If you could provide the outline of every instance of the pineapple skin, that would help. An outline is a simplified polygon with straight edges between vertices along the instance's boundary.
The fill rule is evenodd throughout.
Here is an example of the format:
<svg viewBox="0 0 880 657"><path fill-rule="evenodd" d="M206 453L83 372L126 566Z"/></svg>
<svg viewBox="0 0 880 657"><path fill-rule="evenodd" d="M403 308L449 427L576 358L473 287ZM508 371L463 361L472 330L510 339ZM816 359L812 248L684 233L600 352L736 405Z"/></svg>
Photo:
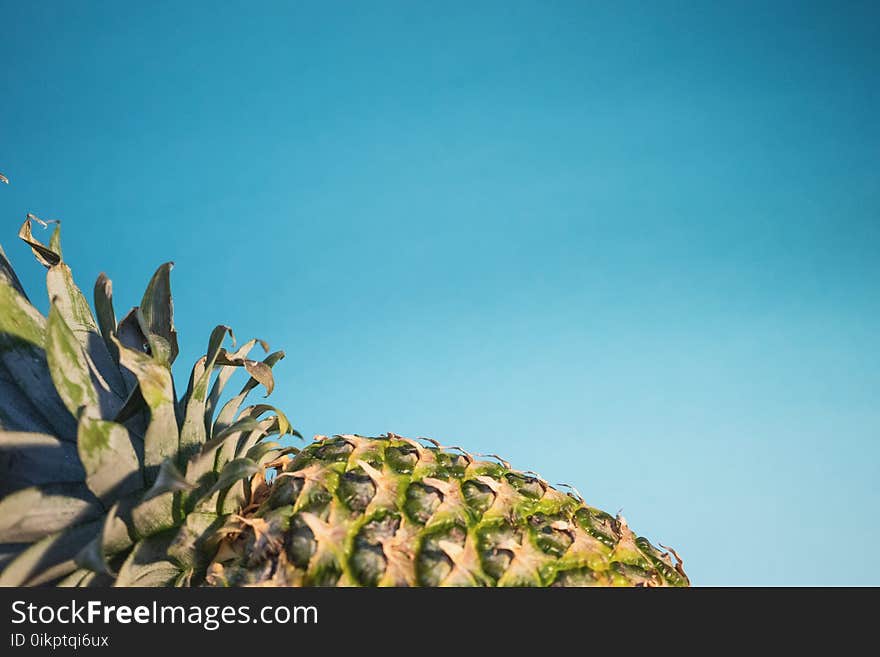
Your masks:
<svg viewBox="0 0 880 657"><path fill-rule="evenodd" d="M253 486L250 504L231 518L211 543L220 544L203 583L216 586L509 586L532 587L561 586L689 586L689 581L674 550L660 551L646 539L635 535L623 519L588 506L576 493L559 491L534 475L512 470L508 463L481 460L457 448L447 448L391 434L375 438L352 435L319 436L295 456L282 458L272 483Z"/></svg>

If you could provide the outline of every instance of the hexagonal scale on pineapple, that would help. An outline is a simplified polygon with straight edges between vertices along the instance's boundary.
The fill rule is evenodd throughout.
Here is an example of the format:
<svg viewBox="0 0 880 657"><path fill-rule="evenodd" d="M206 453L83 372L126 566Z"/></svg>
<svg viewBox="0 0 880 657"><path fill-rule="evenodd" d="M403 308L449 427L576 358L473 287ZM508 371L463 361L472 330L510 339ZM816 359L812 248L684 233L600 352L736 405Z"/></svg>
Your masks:
<svg viewBox="0 0 880 657"><path fill-rule="evenodd" d="M484 483L477 480L467 480L462 485L462 491L466 502L472 510L476 512L478 516L482 516L493 504L496 496L492 488Z"/></svg>
<svg viewBox="0 0 880 657"><path fill-rule="evenodd" d="M385 450L385 462L394 471L401 474L411 474L419 460L418 451L414 446L406 443L401 443L388 446Z"/></svg>
<svg viewBox="0 0 880 657"><path fill-rule="evenodd" d="M387 560L384 549L384 543L391 540L400 526L400 518L390 514L383 514L370 520L363 525L355 538L352 555L350 559L353 571L358 581L363 585L376 586L384 574L387 566Z"/></svg>
<svg viewBox="0 0 880 657"><path fill-rule="evenodd" d="M440 505L443 500L440 490L426 483L414 482L407 487L406 494L406 500L404 504L404 509L410 519L418 523L424 525L430 520L435 511Z"/></svg>
<svg viewBox="0 0 880 657"><path fill-rule="evenodd" d="M376 486L373 481L360 466L344 473L340 479L336 494L348 508L357 513L364 512L376 494Z"/></svg>
<svg viewBox="0 0 880 657"><path fill-rule="evenodd" d="M419 583L424 586L439 586L453 569L454 565L453 559L448 554L451 545L464 546L467 535L467 529L460 525L448 525L430 530L423 536L416 558L416 571Z"/></svg>
<svg viewBox="0 0 880 657"><path fill-rule="evenodd" d="M535 533L535 540L539 548L546 553L558 558L562 556L574 542L573 532L569 528L569 524L560 518L548 517L541 513L531 514L527 519L529 525Z"/></svg>

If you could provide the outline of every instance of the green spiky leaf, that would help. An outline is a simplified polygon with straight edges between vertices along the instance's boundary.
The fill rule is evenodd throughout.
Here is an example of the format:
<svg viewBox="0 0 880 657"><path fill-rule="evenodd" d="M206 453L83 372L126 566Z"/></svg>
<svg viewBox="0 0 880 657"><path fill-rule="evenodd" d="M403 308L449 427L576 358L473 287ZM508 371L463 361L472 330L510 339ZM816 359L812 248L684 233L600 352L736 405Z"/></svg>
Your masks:
<svg viewBox="0 0 880 657"><path fill-rule="evenodd" d="M82 482L85 477L85 471L80 463L75 444L58 440L55 436L43 433L29 432L0 431L0 465L4 475L0 490L8 487L21 488L58 482Z"/></svg>
<svg viewBox="0 0 880 657"><path fill-rule="evenodd" d="M252 390L262 383L252 376L244 385L238 395L229 400L222 408L215 422L213 430L214 435L233 422L241 406L245 399ZM271 353L261 363L271 370L272 367L285 357L283 350Z"/></svg>
<svg viewBox="0 0 880 657"><path fill-rule="evenodd" d="M166 492L143 501L135 506L131 512L132 527L135 535L139 537L147 537L175 526L178 522L175 501L175 493Z"/></svg>
<svg viewBox="0 0 880 657"><path fill-rule="evenodd" d="M96 317L101 336L108 351L115 363L119 365L119 357L118 348L111 338L116 335L117 323L113 302L112 281L102 272L96 281L93 294Z"/></svg>
<svg viewBox="0 0 880 657"><path fill-rule="evenodd" d="M7 257L1 245L0 247L0 280L11 286L16 292L26 299L28 298L19 279Z"/></svg>
<svg viewBox="0 0 880 657"><path fill-rule="evenodd" d="M78 566L86 568L99 574L115 576L108 563L108 555L112 555L132 545L124 520L118 517L119 503L112 506L105 515L104 522L100 533L81 550L75 557L75 561Z"/></svg>
<svg viewBox="0 0 880 657"><path fill-rule="evenodd" d="M169 546L168 553L172 560L183 568L192 568L198 566L204 567L205 555L208 545L212 543L209 529L218 527L222 520L216 513L194 512L189 514L175 537Z"/></svg>
<svg viewBox="0 0 880 657"><path fill-rule="evenodd" d="M142 489L143 481L140 463L127 429L123 426L114 422L93 419L85 415L80 418L77 447L80 460L85 468L87 485L102 502L108 505L126 495Z"/></svg>
<svg viewBox="0 0 880 657"><path fill-rule="evenodd" d="M221 492L227 489L240 480L249 478L260 471L260 466L252 460L247 458L239 458L231 461L225 465L220 473L217 481L214 485L208 492L209 495L215 492Z"/></svg>
<svg viewBox="0 0 880 657"><path fill-rule="evenodd" d="M166 559L168 549L173 539L173 535L167 532L161 535L152 536L137 543L120 569L114 586L137 586L141 587L160 586L166 586L174 582L179 575L181 570L179 566Z"/></svg>
<svg viewBox="0 0 880 657"><path fill-rule="evenodd" d="M43 348L45 340L45 319L29 302L8 280L0 278L0 334L5 342L9 343L11 338L16 338L36 347Z"/></svg>
<svg viewBox="0 0 880 657"><path fill-rule="evenodd" d="M94 387L84 352L56 306L52 304L50 308L47 325L46 354L50 375L57 391L69 413L76 418L83 409L88 415L100 416L99 396Z"/></svg>
<svg viewBox="0 0 880 657"><path fill-rule="evenodd" d="M98 520L80 525L76 525L45 537L32 545L6 566L0 575L0 586L37 585L55 580L72 572L77 568L74 559L77 553L92 539L103 523Z"/></svg>
<svg viewBox="0 0 880 657"><path fill-rule="evenodd" d="M226 385L234 372L238 370L240 366L232 365L220 367L206 404L205 413L205 418L206 430L209 436L213 429L213 416L222 393ZM251 339L230 356L231 360L247 359L248 355L255 345L259 343L265 352L268 352L269 346L265 341L257 339Z"/></svg>
<svg viewBox="0 0 880 657"><path fill-rule="evenodd" d="M187 400L185 417L180 436L180 453L179 457L182 463L192 457L207 440L207 434L204 419L206 404L211 376L223 341L227 334L234 340L234 335L229 327L221 325L212 330L205 359L194 371L192 388Z"/></svg>
<svg viewBox="0 0 880 657"><path fill-rule="evenodd" d="M117 341L120 347L120 359L123 365L135 374L139 384L140 392L150 411L150 422L144 437L144 463L147 482L151 485L157 476L159 467L166 458L177 458L178 434L173 383L170 370L146 354L123 346Z"/></svg>
<svg viewBox="0 0 880 657"><path fill-rule="evenodd" d="M64 530L68 526L87 522L98 519L103 511L96 499L83 490L81 484L54 484L43 487L30 487L16 491L0 500L0 543L33 542L49 534Z"/></svg>
<svg viewBox="0 0 880 657"><path fill-rule="evenodd" d="M47 286L50 298L88 357L94 369L96 389L104 406L111 412L113 407L120 405L125 393L125 386L117 364L104 342L86 299L74 281L70 268L62 262L48 270L47 277Z"/></svg>
<svg viewBox="0 0 880 657"><path fill-rule="evenodd" d="M176 331L173 324L173 306L170 285L170 274L173 264L169 262L160 266L154 274L144 294L136 315L141 330L149 343L153 356L162 363L172 364L179 352Z"/></svg>

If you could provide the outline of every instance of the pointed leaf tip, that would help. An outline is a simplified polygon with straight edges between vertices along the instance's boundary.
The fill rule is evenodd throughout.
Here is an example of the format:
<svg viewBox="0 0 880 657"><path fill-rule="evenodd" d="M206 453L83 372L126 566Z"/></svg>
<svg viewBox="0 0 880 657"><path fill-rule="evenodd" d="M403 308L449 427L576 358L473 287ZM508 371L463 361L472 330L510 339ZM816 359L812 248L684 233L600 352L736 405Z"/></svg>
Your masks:
<svg viewBox="0 0 880 657"><path fill-rule="evenodd" d="M60 250L60 221L56 220L45 221L37 217L31 213L28 213L19 231L18 235L20 239L30 246L33 253L38 262L49 269L62 261ZM51 223L57 224L57 227L50 241L50 245L46 246L34 237L31 226L32 222L36 222L45 228Z"/></svg>
<svg viewBox="0 0 880 657"><path fill-rule="evenodd" d="M176 332L173 321L173 304L170 283L170 272L173 266L173 262L167 262L160 266L155 272L148 285L136 314L139 325L147 339L154 356L170 364L174 361L179 351Z"/></svg>
<svg viewBox="0 0 880 657"><path fill-rule="evenodd" d="M266 390L266 396L271 395L274 389L274 378L272 372L272 365L279 360L284 357L283 352L276 352L268 357L262 362L241 357L229 353L221 349L216 362L221 365L243 366L254 381L264 386Z"/></svg>
<svg viewBox="0 0 880 657"><path fill-rule="evenodd" d="M79 567L87 569L99 574L115 577L116 573L112 571L107 561L107 549L113 542L114 534L119 534L122 528L124 532L124 522L117 517L119 506L118 502L111 506L106 515L101 530L93 540L88 543L77 553L74 560Z"/></svg>
<svg viewBox="0 0 880 657"><path fill-rule="evenodd" d="M112 282L103 271L97 278L94 289L93 297L99 331L115 363L119 364L119 356L117 348L113 344L110 338L116 334L117 324L113 302Z"/></svg>
<svg viewBox="0 0 880 657"><path fill-rule="evenodd" d="M192 483L188 482L175 465L171 459L166 459L160 466L158 475L153 485L147 492L142 499L143 502L168 492L177 492L191 490L195 487Z"/></svg>

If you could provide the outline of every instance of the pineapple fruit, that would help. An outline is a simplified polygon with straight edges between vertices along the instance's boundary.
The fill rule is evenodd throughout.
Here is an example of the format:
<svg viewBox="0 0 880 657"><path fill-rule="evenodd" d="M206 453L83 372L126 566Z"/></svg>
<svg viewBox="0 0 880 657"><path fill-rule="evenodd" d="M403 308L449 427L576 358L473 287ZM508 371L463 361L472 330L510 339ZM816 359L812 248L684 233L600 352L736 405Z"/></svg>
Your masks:
<svg viewBox="0 0 880 657"><path fill-rule="evenodd" d="M688 585L688 579L674 550L657 548L631 531L624 519L588 506L574 490L560 491L533 474L517 471L498 457L486 459L424 439L408 439L392 434L371 438L352 435L322 436L300 449L281 444L283 435L299 436L282 411L264 403L242 407L249 392L261 386L270 394L274 386L272 368L284 355L275 351L259 361L249 357L259 340L251 340L232 353L223 347L232 330L220 325L211 333L205 354L194 366L186 392L178 397L170 369L179 349L173 322L168 263L157 269L139 305L117 323L110 281L102 274L94 289L94 315L62 257L59 225L46 245L34 237L30 214L19 234L47 270L50 309L46 318L31 305L14 271L0 248L0 585L144 586L187 585L350 586L499 586ZM221 405L225 385L239 367L250 376L240 392Z"/></svg>

